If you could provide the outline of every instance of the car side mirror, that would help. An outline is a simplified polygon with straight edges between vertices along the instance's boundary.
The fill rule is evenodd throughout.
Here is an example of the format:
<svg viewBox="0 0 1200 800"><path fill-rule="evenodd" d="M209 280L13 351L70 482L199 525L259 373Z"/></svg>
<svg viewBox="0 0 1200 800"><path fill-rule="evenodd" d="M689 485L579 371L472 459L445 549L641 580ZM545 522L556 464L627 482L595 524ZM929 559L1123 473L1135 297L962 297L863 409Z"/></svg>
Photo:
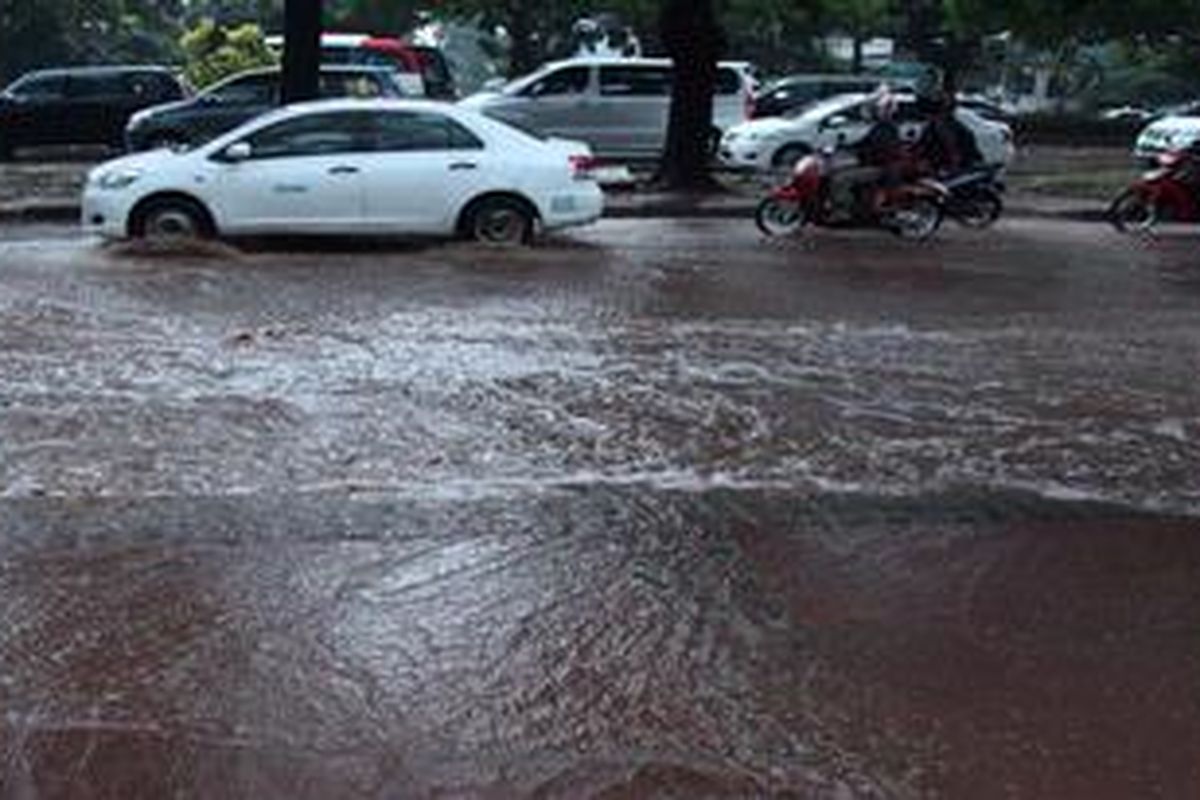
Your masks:
<svg viewBox="0 0 1200 800"><path fill-rule="evenodd" d="M822 126L826 129L837 129L845 127L849 122L848 118L842 115L836 115L826 119Z"/></svg>
<svg viewBox="0 0 1200 800"><path fill-rule="evenodd" d="M247 142L243 141L239 141L228 146L223 152L223 160L232 163L237 163L248 160L252 155L252 146Z"/></svg>

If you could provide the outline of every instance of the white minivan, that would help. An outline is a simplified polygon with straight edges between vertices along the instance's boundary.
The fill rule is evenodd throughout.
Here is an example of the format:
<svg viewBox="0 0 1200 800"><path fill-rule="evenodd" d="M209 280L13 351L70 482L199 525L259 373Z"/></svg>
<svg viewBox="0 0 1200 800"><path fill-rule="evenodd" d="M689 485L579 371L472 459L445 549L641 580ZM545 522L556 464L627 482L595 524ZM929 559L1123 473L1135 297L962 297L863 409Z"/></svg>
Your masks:
<svg viewBox="0 0 1200 800"><path fill-rule="evenodd" d="M673 66L669 59L579 58L549 63L529 75L513 81L496 91L484 91L459 102L508 123L544 134L588 142L598 156L609 158L654 158L661 154L665 141L671 94ZM713 111L713 148L723 131L748 119L752 113L755 84L750 65L743 62L720 62Z"/></svg>

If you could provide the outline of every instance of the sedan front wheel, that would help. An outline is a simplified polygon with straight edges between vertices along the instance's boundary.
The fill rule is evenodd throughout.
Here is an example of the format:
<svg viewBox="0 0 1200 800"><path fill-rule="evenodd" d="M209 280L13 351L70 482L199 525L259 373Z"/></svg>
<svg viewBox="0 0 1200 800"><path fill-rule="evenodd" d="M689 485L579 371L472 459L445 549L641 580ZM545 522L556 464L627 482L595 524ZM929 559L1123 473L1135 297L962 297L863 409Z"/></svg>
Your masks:
<svg viewBox="0 0 1200 800"><path fill-rule="evenodd" d="M183 197L164 197L150 200L135 210L130 225L130 234L136 238L211 238L215 233L213 223L205 210L199 203Z"/></svg>

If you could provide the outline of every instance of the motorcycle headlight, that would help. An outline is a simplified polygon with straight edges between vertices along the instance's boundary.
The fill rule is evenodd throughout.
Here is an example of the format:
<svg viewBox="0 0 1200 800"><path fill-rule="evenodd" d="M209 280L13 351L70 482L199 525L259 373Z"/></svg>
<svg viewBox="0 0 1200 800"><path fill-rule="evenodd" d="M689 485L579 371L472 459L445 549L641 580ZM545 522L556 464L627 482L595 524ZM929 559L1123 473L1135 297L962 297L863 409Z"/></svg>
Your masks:
<svg viewBox="0 0 1200 800"><path fill-rule="evenodd" d="M141 170L135 169L120 169L107 172L101 173L96 180L96 184L100 189L107 190L120 190L126 188L136 182L141 176Z"/></svg>

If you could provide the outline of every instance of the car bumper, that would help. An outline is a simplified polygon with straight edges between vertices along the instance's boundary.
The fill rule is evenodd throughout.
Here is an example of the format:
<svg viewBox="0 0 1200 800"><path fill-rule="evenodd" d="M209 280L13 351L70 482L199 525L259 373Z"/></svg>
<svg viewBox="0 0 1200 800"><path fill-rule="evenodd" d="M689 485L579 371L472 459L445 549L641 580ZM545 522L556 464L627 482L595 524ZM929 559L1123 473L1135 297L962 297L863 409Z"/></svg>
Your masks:
<svg viewBox="0 0 1200 800"><path fill-rule="evenodd" d="M584 225L594 222L602 216L604 207L604 194L596 183L582 183L579 187L573 190L553 192L545 197L541 205L542 227L548 230L572 226Z"/></svg>
<svg viewBox="0 0 1200 800"><path fill-rule="evenodd" d="M136 199L129 192L102 190L88 186L83 193L81 211L81 223L83 230L87 233L108 238L124 238L128 235L127 222L129 213Z"/></svg>
<svg viewBox="0 0 1200 800"><path fill-rule="evenodd" d="M718 151L718 157L721 165L729 169L740 170L757 170L766 169L770 164L770 157L774 145L766 141L734 140L736 141L723 140Z"/></svg>

